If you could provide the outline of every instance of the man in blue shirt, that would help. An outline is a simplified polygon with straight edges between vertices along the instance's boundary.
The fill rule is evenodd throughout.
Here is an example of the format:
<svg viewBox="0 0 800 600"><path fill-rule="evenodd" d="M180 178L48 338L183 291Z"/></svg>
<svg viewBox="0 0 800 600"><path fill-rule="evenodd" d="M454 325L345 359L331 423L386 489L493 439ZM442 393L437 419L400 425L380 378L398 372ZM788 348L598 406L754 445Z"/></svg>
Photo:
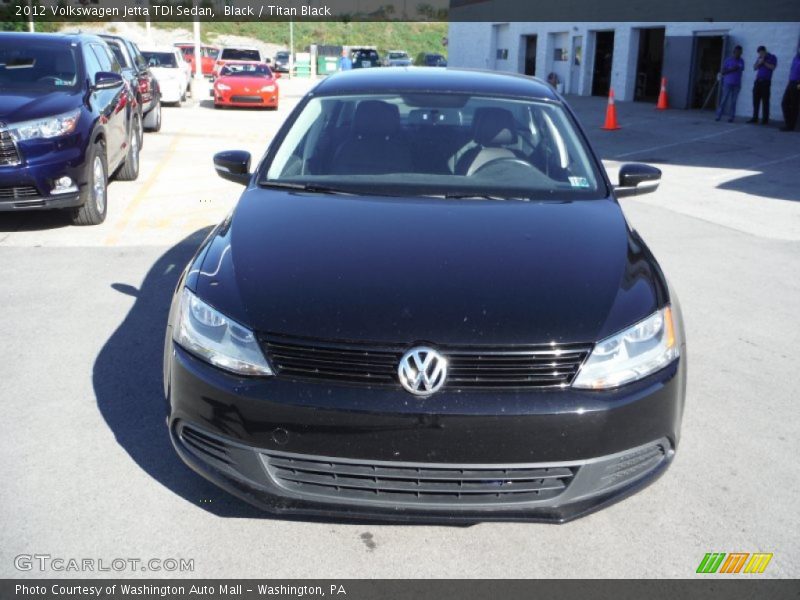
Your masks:
<svg viewBox="0 0 800 600"><path fill-rule="evenodd" d="M758 58L753 67L756 72L756 77L753 89L753 118L748 121L748 123L758 123L759 105L762 105L762 118L761 122L764 126L769 123L770 100L770 96L772 75L777 65L777 58L772 54L770 54L764 46L757 47Z"/></svg>
<svg viewBox="0 0 800 600"><path fill-rule="evenodd" d="M352 61L348 55L347 49L343 49L341 55L339 62L339 71L347 71L352 69Z"/></svg>
<svg viewBox="0 0 800 600"><path fill-rule="evenodd" d="M716 114L716 120L719 121L725 112L726 105L730 103L730 113L729 122L733 122L735 117L737 101L741 86L742 74L745 66L742 57L742 47L737 45L734 49L731 57L727 58L723 64L722 70L720 74L722 78L722 96Z"/></svg>
<svg viewBox="0 0 800 600"><path fill-rule="evenodd" d="M785 124L780 131L794 131L798 120L798 113L800 113L800 44L791 64L789 79L782 101L782 107Z"/></svg>

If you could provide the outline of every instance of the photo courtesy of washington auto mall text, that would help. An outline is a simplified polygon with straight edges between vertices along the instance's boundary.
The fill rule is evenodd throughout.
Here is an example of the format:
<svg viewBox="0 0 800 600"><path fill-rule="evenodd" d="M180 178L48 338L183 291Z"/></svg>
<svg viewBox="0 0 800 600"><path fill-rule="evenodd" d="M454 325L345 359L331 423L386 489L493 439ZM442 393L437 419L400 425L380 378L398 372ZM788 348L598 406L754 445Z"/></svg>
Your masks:
<svg viewBox="0 0 800 600"><path fill-rule="evenodd" d="M800 600L800 480L797 366L800 328L800 0L0 0L0 600L249 600L309 598L502 600L512 598L694 600Z"/></svg>

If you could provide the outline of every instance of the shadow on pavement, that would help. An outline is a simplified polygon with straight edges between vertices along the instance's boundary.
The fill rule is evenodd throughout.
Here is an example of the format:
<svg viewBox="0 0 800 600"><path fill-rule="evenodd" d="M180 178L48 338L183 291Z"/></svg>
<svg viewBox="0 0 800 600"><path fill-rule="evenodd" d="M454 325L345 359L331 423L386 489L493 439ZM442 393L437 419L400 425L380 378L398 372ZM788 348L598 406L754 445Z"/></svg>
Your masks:
<svg viewBox="0 0 800 600"><path fill-rule="evenodd" d="M69 212L65 210L38 210L34 211L14 212L0 212L0 232L7 233L22 231L30 231L60 229L72 226L71 216Z"/></svg>
<svg viewBox="0 0 800 600"><path fill-rule="evenodd" d="M217 515L227 517L258 517L261 513L256 509L221 491L186 467L179 459L172 447L165 422L166 408L162 385L162 352L170 299L180 274L210 229L204 228L189 236L163 254L149 270L140 288L122 282L111 285L116 291L136 298L134 306L100 351L94 365L93 382L99 410L118 442L135 462L154 479L189 502Z"/></svg>
<svg viewBox="0 0 800 600"><path fill-rule="evenodd" d="M219 489L183 464L172 447L166 424L167 407L162 386L162 358L165 330L171 298L181 272L211 229L207 227L197 231L168 250L151 266L140 288L119 281L111 286L117 292L136 298L135 303L123 321L102 348L94 364L93 384L99 410L120 445L137 465L156 481L187 501L217 516L233 518L276 518L289 521L356 524L387 524L368 520L343 520L309 517L274 516L260 510Z"/></svg>

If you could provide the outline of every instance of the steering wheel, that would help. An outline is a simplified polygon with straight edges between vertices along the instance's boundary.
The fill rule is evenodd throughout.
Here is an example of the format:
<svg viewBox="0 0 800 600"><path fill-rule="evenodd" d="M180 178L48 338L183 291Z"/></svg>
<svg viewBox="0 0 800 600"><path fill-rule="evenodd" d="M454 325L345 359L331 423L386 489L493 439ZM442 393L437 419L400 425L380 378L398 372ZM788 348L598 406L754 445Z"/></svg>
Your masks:
<svg viewBox="0 0 800 600"><path fill-rule="evenodd" d="M54 84L52 85L57 85L61 80L61 79L55 76L45 76L38 79L37 82L45 83L49 81L50 81Z"/></svg>
<svg viewBox="0 0 800 600"><path fill-rule="evenodd" d="M523 159L515 157L501 157L489 161L477 168L472 174L474 176L487 169L498 165L502 163L506 163L513 164L524 167L530 170L535 170L538 174L538 169Z"/></svg>

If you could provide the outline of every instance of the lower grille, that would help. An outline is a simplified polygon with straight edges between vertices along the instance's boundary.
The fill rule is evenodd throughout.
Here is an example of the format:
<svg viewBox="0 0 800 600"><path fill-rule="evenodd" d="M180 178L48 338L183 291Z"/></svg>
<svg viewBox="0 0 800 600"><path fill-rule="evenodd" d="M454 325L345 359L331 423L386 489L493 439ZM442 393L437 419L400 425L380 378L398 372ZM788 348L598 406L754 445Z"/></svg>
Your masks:
<svg viewBox="0 0 800 600"><path fill-rule="evenodd" d="M564 387L570 384L591 350L591 346L583 344L547 345L505 347L468 347L438 346L437 349L448 359L448 372L445 389L479 388L488 389L514 389ZM400 359L409 346L404 344L390 344L386 345L302 340L271 335L262 344L278 375L295 378L370 385L398 385L397 370Z"/></svg>
<svg viewBox="0 0 800 600"><path fill-rule="evenodd" d="M4 187L0 188L0 201L5 200L28 199L39 197L38 190L32 186L20 186L18 187Z"/></svg>
<svg viewBox="0 0 800 600"><path fill-rule="evenodd" d="M496 504L538 501L550 499L564 492L577 472L578 467L538 467L497 465L467 466L436 464L373 463L331 458L322 458L266 452L261 456L272 479L283 488L301 495L320 496L333 500L363 500L371 502L398 504Z"/></svg>
<svg viewBox="0 0 800 600"><path fill-rule="evenodd" d="M16 165L20 163L20 158L15 144L8 131L0 131L0 166Z"/></svg>
<svg viewBox="0 0 800 600"><path fill-rule="evenodd" d="M183 425L179 429L179 436L184 445L193 451L200 454L205 458L211 458L222 462L228 465L233 464L228 454L228 447L222 440L208 435L191 427Z"/></svg>
<svg viewBox="0 0 800 600"><path fill-rule="evenodd" d="M251 103L256 104L263 103L263 98L260 96L232 96L231 99L232 102L241 103Z"/></svg>

